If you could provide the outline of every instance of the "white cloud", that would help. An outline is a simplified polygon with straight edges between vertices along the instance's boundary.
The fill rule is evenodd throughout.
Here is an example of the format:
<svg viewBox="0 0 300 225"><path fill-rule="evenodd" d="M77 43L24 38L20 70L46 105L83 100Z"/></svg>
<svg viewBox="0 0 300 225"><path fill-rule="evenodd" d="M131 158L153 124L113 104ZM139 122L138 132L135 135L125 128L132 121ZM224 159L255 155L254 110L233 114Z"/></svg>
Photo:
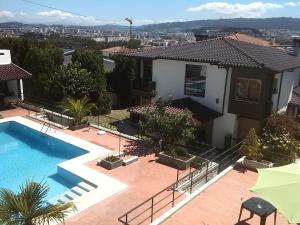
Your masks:
<svg viewBox="0 0 300 225"><path fill-rule="evenodd" d="M3 10L4 11L0 11L0 18L13 18L14 16L14 14L12 12Z"/></svg>
<svg viewBox="0 0 300 225"><path fill-rule="evenodd" d="M112 23L112 21L99 20L92 16L86 16L74 15L74 14L58 10L52 10L50 11L44 11L36 13L36 17L40 19L42 22L56 24L54 23L61 24L67 24L86 25L97 25L101 24Z"/></svg>
<svg viewBox="0 0 300 225"><path fill-rule="evenodd" d="M37 15L45 17L49 17L63 19L69 18L74 16L71 13L63 12L59 10L52 10L50 11L46 11L38 12Z"/></svg>
<svg viewBox="0 0 300 225"><path fill-rule="evenodd" d="M300 2L288 2L284 4L287 6L295 7L300 6Z"/></svg>
<svg viewBox="0 0 300 225"><path fill-rule="evenodd" d="M22 16L26 16L29 15L25 12L20 12L19 14Z"/></svg>
<svg viewBox="0 0 300 225"><path fill-rule="evenodd" d="M284 5L276 3L253 2L252 3L244 4L239 3L233 4L226 2L210 2L194 7L188 8L187 11L192 12L197 12L206 11L221 15L227 17L259 17L261 16L269 10L272 9L277 9L284 8Z"/></svg>

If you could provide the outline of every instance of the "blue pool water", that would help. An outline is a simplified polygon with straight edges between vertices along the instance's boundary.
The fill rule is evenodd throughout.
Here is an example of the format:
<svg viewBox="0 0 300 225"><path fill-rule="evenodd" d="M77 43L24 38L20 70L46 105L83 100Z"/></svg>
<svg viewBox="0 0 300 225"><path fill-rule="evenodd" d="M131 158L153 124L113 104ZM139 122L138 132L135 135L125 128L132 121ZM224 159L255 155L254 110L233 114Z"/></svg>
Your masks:
<svg viewBox="0 0 300 225"><path fill-rule="evenodd" d="M57 173L57 164L58 164L69 159L77 157L86 153L84 150L65 142L50 136L43 134L40 132L13 121L0 123L0 188L7 188L14 191L18 191L20 185L24 184L26 181L31 180L38 182L45 182L51 187L47 198L49 199L65 192L69 189L77 184L81 180L77 177L69 174L63 176Z"/></svg>
<svg viewBox="0 0 300 225"><path fill-rule="evenodd" d="M206 85L206 82L202 82L200 83L193 83L189 85L188 86L188 87L198 89L205 89Z"/></svg>

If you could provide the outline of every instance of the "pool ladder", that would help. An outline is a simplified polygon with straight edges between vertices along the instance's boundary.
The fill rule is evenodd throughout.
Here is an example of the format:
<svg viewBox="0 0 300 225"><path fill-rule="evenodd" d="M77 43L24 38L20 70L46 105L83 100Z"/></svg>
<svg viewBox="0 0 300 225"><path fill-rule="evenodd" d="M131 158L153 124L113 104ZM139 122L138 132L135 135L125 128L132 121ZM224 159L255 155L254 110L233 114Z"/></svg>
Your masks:
<svg viewBox="0 0 300 225"><path fill-rule="evenodd" d="M41 113L44 119L43 125L41 129L41 132L46 134L50 128L51 131L51 123L46 121L46 119L47 115L45 113L43 109L42 108ZM43 132L44 128L45 126L46 128L45 132Z"/></svg>

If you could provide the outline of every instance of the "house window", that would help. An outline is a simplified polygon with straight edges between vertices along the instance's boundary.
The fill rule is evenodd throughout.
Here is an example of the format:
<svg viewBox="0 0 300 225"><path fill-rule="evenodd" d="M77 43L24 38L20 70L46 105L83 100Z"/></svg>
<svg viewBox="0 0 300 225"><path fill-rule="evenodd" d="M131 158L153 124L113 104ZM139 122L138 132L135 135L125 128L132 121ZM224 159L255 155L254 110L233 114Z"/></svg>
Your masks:
<svg viewBox="0 0 300 225"><path fill-rule="evenodd" d="M273 94L277 94L278 92L278 78L274 77L273 81L272 92Z"/></svg>
<svg viewBox="0 0 300 225"><path fill-rule="evenodd" d="M194 65L187 64L186 66L185 81L185 95L189 95L203 97L205 96L206 82L206 66Z"/></svg>
<svg viewBox="0 0 300 225"><path fill-rule="evenodd" d="M261 86L261 80L254 79L238 78L236 79L235 92L235 99L238 100L248 101L257 102L260 100Z"/></svg>

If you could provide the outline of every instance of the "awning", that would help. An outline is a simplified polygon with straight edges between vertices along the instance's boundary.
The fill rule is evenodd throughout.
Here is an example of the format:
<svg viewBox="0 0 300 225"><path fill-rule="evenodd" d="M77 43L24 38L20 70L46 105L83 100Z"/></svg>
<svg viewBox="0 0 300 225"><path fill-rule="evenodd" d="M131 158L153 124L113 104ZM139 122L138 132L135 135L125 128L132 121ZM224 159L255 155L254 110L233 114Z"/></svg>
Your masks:
<svg viewBox="0 0 300 225"><path fill-rule="evenodd" d="M190 98L181 98L183 99L178 99L171 101L170 105L166 107L166 112L171 113L177 113L185 111L183 110L188 110L192 113L192 117L194 124L201 125L213 120L221 116L222 114L211 109L195 101ZM148 104L150 105L139 106L130 108L129 111L130 113L139 114L146 113L144 112L155 110L155 105L153 104Z"/></svg>
<svg viewBox="0 0 300 225"><path fill-rule="evenodd" d="M31 74L25 70L16 65L12 63L10 64L8 64L0 65L0 80L4 81L9 80L13 80L22 79L31 78Z"/></svg>

